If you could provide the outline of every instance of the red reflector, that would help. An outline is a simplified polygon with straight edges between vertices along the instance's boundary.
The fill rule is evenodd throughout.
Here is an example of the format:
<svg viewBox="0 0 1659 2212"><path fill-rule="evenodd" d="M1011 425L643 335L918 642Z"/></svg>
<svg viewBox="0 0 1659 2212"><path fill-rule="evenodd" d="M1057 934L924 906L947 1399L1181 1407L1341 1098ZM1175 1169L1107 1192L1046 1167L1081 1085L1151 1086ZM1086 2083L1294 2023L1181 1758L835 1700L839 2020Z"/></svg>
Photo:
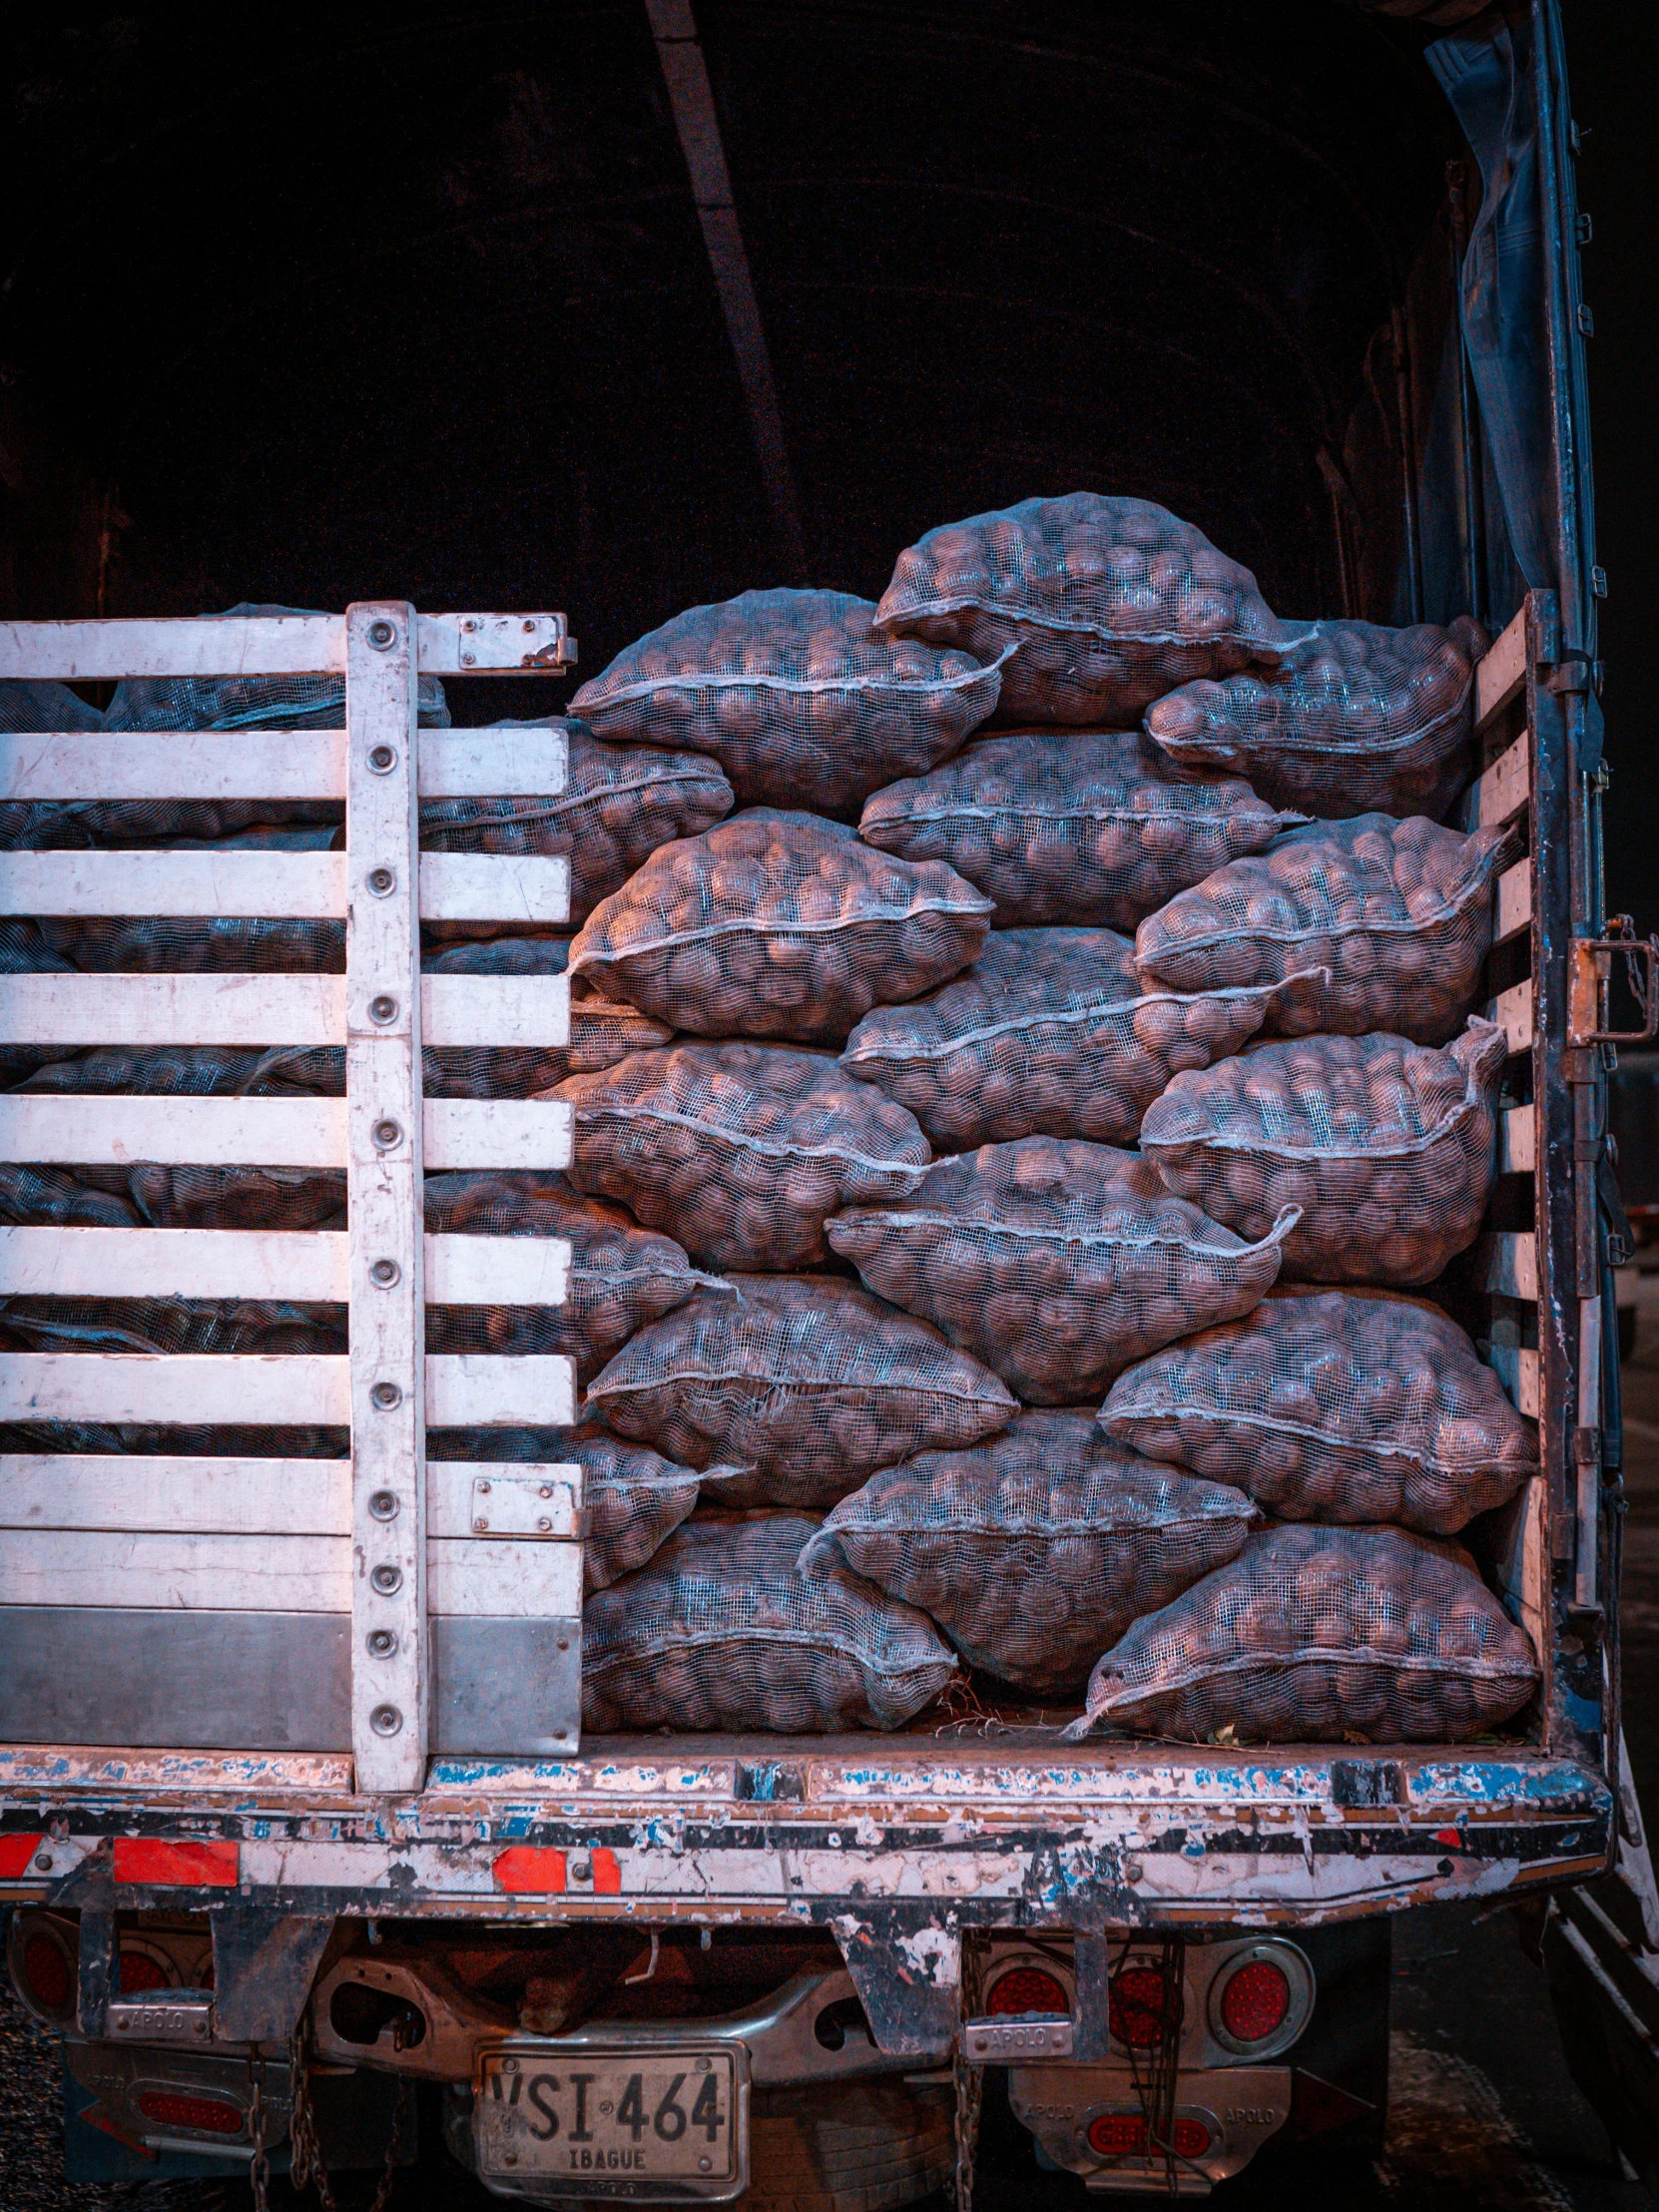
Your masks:
<svg viewBox="0 0 1659 2212"><path fill-rule="evenodd" d="M492 1869L495 1881L502 1890L513 1894L560 1894L566 1890L566 1855L559 1850L515 1845L503 1851L494 1859Z"/></svg>
<svg viewBox="0 0 1659 2212"><path fill-rule="evenodd" d="M120 1994L133 1995L169 1986L169 1978L163 1967L147 1953L138 1950L123 1948L120 1955Z"/></svg>
<svg viewBox="0 0 1659 2212"><path fill-rule="evenodd" d="M174 1887L235 1887L239 1879L239 1846L233 1842L173 1842L161 1839L116 1838L113 1849L114 1879L119 1883Z"/></svg>
<svg viewBox="0 0 1659 2212"><path fill-rule="evenodd" d="M1258 1959L1240 1966L1228 1980L1221 1995L1220 2010L1222 2021L1229 2034L1241 2042L1261 2041L1274 2033L1283 2023L1290 2009L1291 1987L1285 1971L1271 1961Z"/></svg>
<svg viewBox="0 0 1659 2212"><path fill-rule="evenodd" d="M41 1835L7 1835L0 1838L0 1880L19 1880L27 1873L38 1849L46 1840Z"/></svg>
<svg viewBox="0 0 1659 2212"><path fill-rule="evenodd" d="M595 1848L592 1854L593 1887L597 1895L619 1895L621 1891L621 1879L619 1863L614 1852L607 1847Z"/></svg>
<svg viewBox="0 0 1659 2212"><path fill-rule="evenodd" d="M1141 2114L1102 2114L1090 2124L1086 2135L1089 2145L1098 2155L1109 2156L1149 2156L1149 2132L1147 2119ZM1197 2120L1179 2117L1175 2122L1173 2148L1178 2157L1195 2160L1208 2150L1210 2143L1209 2131Z"/></svg>
<svg viewBox="0 0 1659 2212"><path fill-rule="evenodd" d="M239 2135L244 2132L245 2116L240 2107L208 2097L165 2091L146 2091L138 2099L141 2115L160 2126L223 2135Z"/></svg>
<svg viewBox="0 0 1659 2212"><path fill-rule="evenodd" d="M1070 2011L1070 2004L1064 1987L1054 1975L1036 1967L1014 1967L1003 1973L995 1980L986 1999L987 2014L1008 2015L1028 2013L1066 2014Z"/></svg>
<svg viewBox="0 0 1659 2212"><path fill-rule="evenodd" d="M30 1994L46 2010L55 2011L67 2008L73 1985L68 1958L58 1943L45 1934L34 1934L25 1941L22 1957L23 1976Z"/></svg>
<svg viewBox="0 0 1659 2212"><path fill-rule="evenodd" d="M1179 1985L1168 1991L1162 1973L1152 1966L1129 1966L1119 1971L1110 1984L1109 2005L1109 2025L1112 2036L1129 2048L1146 2049L1161 2043L1166 2017L1172 2027L1179 2026L1182 2010L1182 1993Z"/></svg>

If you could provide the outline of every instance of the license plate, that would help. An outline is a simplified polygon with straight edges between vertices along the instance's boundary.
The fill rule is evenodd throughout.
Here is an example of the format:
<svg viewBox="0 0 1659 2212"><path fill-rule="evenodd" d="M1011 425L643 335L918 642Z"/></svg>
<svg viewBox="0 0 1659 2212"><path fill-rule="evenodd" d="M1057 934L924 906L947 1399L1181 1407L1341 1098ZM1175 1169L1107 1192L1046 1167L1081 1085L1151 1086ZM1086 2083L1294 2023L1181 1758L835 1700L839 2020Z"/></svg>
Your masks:
<svg viewBox="0 0 1659 2212"><path fill-rule="evenodd" d="M561 2049L507 2049L487 2055L474 2116L480 2173L507 2181L534 2181L538 2194L620 2198L643 2203L735 2199L748 2184L748 2054L741 2044L687 2041L670 2047L569 2045Z"/></svg>

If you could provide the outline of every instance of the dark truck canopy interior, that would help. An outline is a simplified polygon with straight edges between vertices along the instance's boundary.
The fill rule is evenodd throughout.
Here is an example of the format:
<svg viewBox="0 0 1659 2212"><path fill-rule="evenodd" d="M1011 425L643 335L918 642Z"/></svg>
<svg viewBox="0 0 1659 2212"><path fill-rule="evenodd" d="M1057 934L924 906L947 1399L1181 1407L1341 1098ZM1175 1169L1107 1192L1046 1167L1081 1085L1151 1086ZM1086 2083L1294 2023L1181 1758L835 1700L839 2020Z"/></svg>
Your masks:
<svg viewBox="0 0 1659 2212"><path fill-rule="evenodd" d="M1509 611L1512 577L1484 544L1454 336L1455 264L1480 183L1421 53L1432 33L1329 0L697 0L696 13L802 519L806 575L788 573L645 0L562 0L554 7L76 11L14 25L0 344L4 599L17 616L203 612L243 600L327 608L386 593L429 607L568 610L587 672L682 606L785 580L880 594L897 550L931 524L1030 495L1090 487L1161 500L1252 566L1280 611L1392 620Z"/></svg>

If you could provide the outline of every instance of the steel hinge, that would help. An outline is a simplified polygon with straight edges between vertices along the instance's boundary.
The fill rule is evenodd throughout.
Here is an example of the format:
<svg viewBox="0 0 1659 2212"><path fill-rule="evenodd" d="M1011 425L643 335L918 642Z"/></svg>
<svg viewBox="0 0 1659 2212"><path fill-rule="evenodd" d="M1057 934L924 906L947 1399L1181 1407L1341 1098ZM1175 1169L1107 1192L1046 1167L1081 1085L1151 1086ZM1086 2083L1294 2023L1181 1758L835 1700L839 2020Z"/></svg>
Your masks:
<svg viewBox="0 0 1659 2212"><path fill-rule="evenodd" d="M1568 1003L1568 1044L1572 1049L1604 1044L1645 1043L1659 1035L1659 938L1637 939L1629 915L1609 917L1606 936L1573 939L1571 945ZM1642 1009L1643 1026L1617 1030L1609 1026L1609 995L1614 955L1623 955L1629 990Z"/></svg>
<svg viewBox="0 0 1659 2212"><path fill-rule="evenodd" d="M1606 569L1598 564L1591 567L1590 576L1592 595L1598 599L1606 599L1608 595L1608 579Z"/></svg>
<svg viewBox="0 0 1659 2212"><path fill-rule="evenodd" d="M1575 234L1576 242L1581 248L1591 243L1594 235L1591 214L1582 211L1577 214L1575 222Z"/></svg>

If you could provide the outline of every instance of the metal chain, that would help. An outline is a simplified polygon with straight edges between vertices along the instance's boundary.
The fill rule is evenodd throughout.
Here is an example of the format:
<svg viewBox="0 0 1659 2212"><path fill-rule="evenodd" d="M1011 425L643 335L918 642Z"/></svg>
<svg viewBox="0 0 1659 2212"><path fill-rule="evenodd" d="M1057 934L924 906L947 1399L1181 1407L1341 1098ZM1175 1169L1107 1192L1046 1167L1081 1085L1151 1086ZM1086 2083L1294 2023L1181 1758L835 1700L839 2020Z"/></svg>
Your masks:
<svg viewBox="0 0 1659 2212"><path fill-rule="evenodd" d="M268 2117L265 2096L265 2063L263 2053L256 2048L250 2055L251 2094L249 2122L253 2148L250 2170L250 2180L255 2212L269 2212L270 2161L267 2149L267 2131Z"/></svg>
<svg viewBox="0 0 1659 2212"><path fill-rule="evenodd" d="M325 2212L338 2212L320 2147L310 2095L303 2023L294 2029L289 2046L291 2082L289 2136L291 2153L290 2180L296 2193L309 2184L314 2187ZM383 2169L368 2212L384 2212L395 2180L396 2161L401 2139L402 2104L401 2082Z"/></svg>
<svg viewBox="0 0 1659 2212"><path fill-rule="evenodd" d="M972 2212L983 2083L983 2067L968 2064L960 2022L977 2015L981 1998L980 1958L972 1937L963 1934L961 1956L960 2015L953 2058L955 2168L953 2193L955 2212Z"/></svg>

